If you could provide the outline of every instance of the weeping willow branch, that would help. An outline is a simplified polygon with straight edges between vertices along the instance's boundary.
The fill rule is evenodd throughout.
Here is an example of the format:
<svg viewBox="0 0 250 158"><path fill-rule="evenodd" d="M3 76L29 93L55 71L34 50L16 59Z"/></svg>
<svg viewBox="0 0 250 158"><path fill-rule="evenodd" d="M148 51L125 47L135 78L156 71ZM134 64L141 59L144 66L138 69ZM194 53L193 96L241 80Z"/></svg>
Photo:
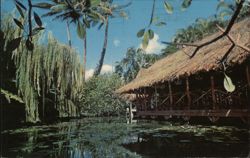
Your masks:
<svg viewBox="0 0 250 158"><path fill-rule="evenodd" d="M28 5L29 9L28 10L28 16L29 30L29 35L28 35L31 41L32 41L32 14L31 16L32 12L32 4L31 0L28 0Z"/></svg>

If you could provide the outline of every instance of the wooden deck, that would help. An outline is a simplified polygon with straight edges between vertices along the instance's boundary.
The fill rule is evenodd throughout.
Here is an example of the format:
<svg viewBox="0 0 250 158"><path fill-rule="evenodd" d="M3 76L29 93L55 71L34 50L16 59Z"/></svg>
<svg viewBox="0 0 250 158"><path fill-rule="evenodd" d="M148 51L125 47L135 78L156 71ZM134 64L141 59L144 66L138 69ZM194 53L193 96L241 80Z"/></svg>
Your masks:
<svg viewBox="0 0 250 158"><path fill-rule="evenodd" d="M146 116L191 116L189 117L198 116L217 117L250 117L250 110L248 109L224 109L219 109L217 110L176 110L158 111L137 111L136 115L137 117Z"/></svg>

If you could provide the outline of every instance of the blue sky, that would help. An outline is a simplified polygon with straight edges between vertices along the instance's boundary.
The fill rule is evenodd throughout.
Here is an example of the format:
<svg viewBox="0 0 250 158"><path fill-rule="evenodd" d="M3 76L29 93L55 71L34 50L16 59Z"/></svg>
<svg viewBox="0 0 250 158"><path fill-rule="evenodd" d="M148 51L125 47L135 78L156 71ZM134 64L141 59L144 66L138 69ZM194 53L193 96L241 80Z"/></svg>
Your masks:
<svg viewBox="0 0 250 158"><path fill-rule="evenodd" d="M150 17L153 0L132 0L132 4L126 9L129 16L128 20L122 19L121 18L111 19L110 22L108 46L105 59L104 64L109 65L114 65L115 62L120 60L125 55L127 48L134 46L135 47L139 47L140 43L140 39L136 38L136 33L141 29L148 25ZM158 52L163 46L159 41L170 41L173 36L178 29L183 28L191 24L198 18L205 18L214 15L216 12L216 7L218 3L218 0L193 0L192 5L185 11L181 11L181 6L182 0L168 0L169 3L173 5L174 9L173 14L167 14L163 7L164 0L156 0L156 11L155 16L158 16L165 21L167 25L163 27L153 27L153 29L157 35L156 35L154 40L150 44L151 51ZM87 69L89 70L95 68L99 59L102 46L103 46L104 34L104 29L98 30L97 28L93 28L87 31L88 38L87 59ZM53 34L60 42L67 43L66 23L59 21L53 21L52 18L43 18L43 23L46 24L46 32L51 31L53 32ZM77 48L82 56L82 40L79 39L76 33L76 27L73 23L70 27L71 28L72 42L73 47ZM13 0L1 0L2 12L8 12L12 11L15 7L14 6ZM114 3L121 4L125 4L129 2L129 0L114 0ZM41 10L35 9L40 14L44 13ZM40 2L40 0L31 0L34 2Z"/></svg>

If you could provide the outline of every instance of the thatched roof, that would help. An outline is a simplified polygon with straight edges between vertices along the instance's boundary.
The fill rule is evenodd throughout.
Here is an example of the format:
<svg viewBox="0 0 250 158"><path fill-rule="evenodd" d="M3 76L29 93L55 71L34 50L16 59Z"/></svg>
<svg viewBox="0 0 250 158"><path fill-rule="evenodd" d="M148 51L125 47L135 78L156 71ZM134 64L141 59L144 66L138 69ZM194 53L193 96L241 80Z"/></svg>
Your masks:
<svg viewBox="0 0 250 158"><path fill-rule="evenodd" d="M200 49L196 55L191 59L187 54L191 55L196 47L189 46L170 55L158 61L150 67L148 69L144 69L133 81L117 90L116 93L125 93L139 88L152 86L157 83L164 82L170 80L174 80L185 76L189 76L197 73L204 72L221 69L221 64L218 62L223 56L231 46L231 42L225 37L215 42ZM238 39L241 44L249 48L250 48L250 18L248 18L234 25L230 32L230 34L234 39ZM250 53L246 51L241 48L236 46L231 52L227 59L227 64L231 66L236 64L240 64L250 57ZM221 31L207 37L200 41L195 43L197 44L205 42L221 34Z"/></svg>

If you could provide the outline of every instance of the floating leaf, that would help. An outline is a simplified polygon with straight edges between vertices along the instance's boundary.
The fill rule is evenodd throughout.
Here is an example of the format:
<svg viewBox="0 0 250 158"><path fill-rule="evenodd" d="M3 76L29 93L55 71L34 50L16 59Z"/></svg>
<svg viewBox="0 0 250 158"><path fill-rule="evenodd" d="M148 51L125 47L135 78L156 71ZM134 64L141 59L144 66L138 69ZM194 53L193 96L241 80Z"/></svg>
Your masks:
<svg viewBox="0 0 250 158"><path fill-rule="evenodd" d="M164 22L160 22L155 25L157 26L165 26L167 24Z"/></svg>
<svg viewBox="0 0 250 158"><path fill-rule="evenodd" d="M31 51L34 49L34 45L30 39L29 38L25 41L27 42L25 43L28 50Z"/></svg>
<svg viewBox="0 0 250 158"><path fill-rule="evenodd" d="M77 33L79 37L79 38L84 39L85 37L86 31L84 25L79 21L77 25Z"/></svg>
<svg viewBox="0 0 250 158"><path fill-rule="evenodd" d="M23 29L24 28L21 22L15 18L14 17L14 21L19 28Z"/></svg>
<svg viewBox="0 0 250 158"><path fill-rule="evenodd" d="M182 7L184 9L188 8L191 4L192 0L183 0Z"/></svg>
<svg viewBox="0 0 250 158"><path fill-rule="evenodd" d="M22 18L24 18L24 14L20 6L16 4L16 7L18 11Z"/></svg>
<svg viewBox="0 0 250 158"><path fill-rule="evenodd" d="M37 27L32 30L32 35L35 35L40 32L40 31L46 29L43 27Z"/></svg>
<svg viewBox="0 0 250 158"><path fill-rule="evenodd" d="M172 14L173 12L173 7L166 1L165 0L164 5L165 9L168 14Z"/></svg>
<svg viewBox="0 0 250 158"><path fill-rule="evenodd" d="M41 8L46 9L50 9L53 5L49 3L42 2L42 3L33 4L33 7Z"/></svg>
<svg viewBox="0 0 250 158"><path fill-rule="evenodd" d="M42 22L39 16L35 11L34 14L35 21L37 24L37 25L41 27L42 26Z"/></svg>
<svg viewBox="0 0 250 158"><path fill-rule="evenodd" d="M229 92L233 92L235 90L235 86L232 82L231 78L229 77L225 74L223 75L225 75L224 82L224 88Z"/></svg>
<svg viewBox="0 0 250 158"><path fill-rule="evenodd" d="M15 3L25 10L27 10L25 6L20 2L16 0L15 1Z"/></svg>
<svg viewBox="0 0 250 158"><path fill-rule="evenodd" d="M138 31L137 36L139 38L140 38L144 35L145 29L142 29Z"/></svg>
<svg viewBox="0 0 250 158"><path fill-rule="evenodd" d="M153 39L154 37L154 32L150 29L148 30L149 38L149 39Z"/></svg>
<svg viewBox="0 0 250 158"><path fill-rule="evenodd" d="M143 37L142 44L142 48L145 50L147 48L149 41L149 34L150 33L146 32Z"/></svg>
<svg viewBox="0 0 250 158"><path fill-rule="evenodd" d="M50 9L54 12L60 12L66 9L68 7L64 4L57 4L59 5L52 6Z"/></svg>
<svg viewBox="0 0 250 158"><path fill-rule="evenodd" d="M21 37L17 37L19 38L16 38L12 40L7 43L6 50L11 52L15 50L15 49L19 47L20 43L22 38Z"/></svg>

